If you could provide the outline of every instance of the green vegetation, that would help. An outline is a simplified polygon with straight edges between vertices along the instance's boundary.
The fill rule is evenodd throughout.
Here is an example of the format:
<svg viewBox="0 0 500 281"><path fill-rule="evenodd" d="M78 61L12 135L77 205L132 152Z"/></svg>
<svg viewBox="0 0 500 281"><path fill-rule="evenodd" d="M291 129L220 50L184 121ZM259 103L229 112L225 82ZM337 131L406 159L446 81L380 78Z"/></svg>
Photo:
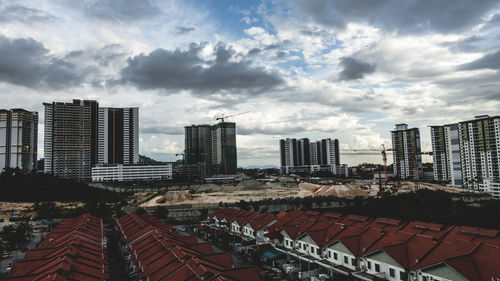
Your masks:
<svg viewBox="0 0 500 281"><path fill-rule="evenodd" d="M348 203L346 207L333 209L332 211L348 214L357 214L372 217L383 217L399 219L407 221L415 220L452 225L465 225L483 227L487 228L500 229L500 222L495 215L500 213L500 200L489 200L468 204L462 200L454 200L455 195L442 191L433 191L424 189L416 192L399 194L395 195L385 194L378 198L365 198L359 197L355 198Z"/></svg>
<svg viewBox="0 0 500 281"><path fill-rule="evenodd" d="M93 201L98 202L102 201L107 202L118 202L128 196L128 193L120 193L91 187L84 183L59 178L53 175L45 174L24 173L17 169L6 169L0 176L0 181L2 184L0 195L0 201L23 202L58 201L75 201L88 202Z"/></svg>
<svg viewBox="0 0 500 281"><path fill-rule="evenodd" d="M22 221L15 224L11 224L4 227L0 233L0 248L1 252L6 251L12 251L20 248L26 244L30 240L32 231L31 227L28 221Z"/></svg>

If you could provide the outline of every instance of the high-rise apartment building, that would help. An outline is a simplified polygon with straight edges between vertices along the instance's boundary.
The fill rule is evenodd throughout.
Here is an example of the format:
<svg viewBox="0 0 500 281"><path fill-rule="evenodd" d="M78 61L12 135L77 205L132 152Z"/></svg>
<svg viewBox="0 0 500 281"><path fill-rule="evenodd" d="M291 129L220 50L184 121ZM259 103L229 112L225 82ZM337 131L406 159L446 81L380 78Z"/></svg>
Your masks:
<svg viewBox="0 0 500 281"><path fill-rule="evenodd" d="M97 164L98 156L98 102L91 100L73 100L72 103L57 102L49 103L44 103L45 111L44 159L45 157L44 169L45 173L53 173L57 176L79 180L86 180L91 178L91 167Z"/></svg>
<svg viewBox="0 0 500 281"><path fill-rule="evenodd" d="M19 168L26 171L36 170L38 131L38 113L27 111L23 109L0 109L0 172L7 168Z"/></svg>
<svg viewBox="0 0 500 281"><path fill-rule="evenodd" d="M236 124L232 122L221 122L217 124L212 126L212 165L216 174L235 174L237 170L237 161L236 138Z"/></svg>
<svg viewBox="0 0 500 281"><path fill-rule="evenodd" d="M138 150L139 136L138 108L99 108L98 102L93 100L75 100L71 103L57 102L45 103L45 125L44 148L45 159L44 172L53 173L60 177L81 180L91 180L91 168L99 164L133 164L139 162Z"/></svg>
<svg viewBox="0 0 500 281"><path fill-rule="evenodd" d="M483 115L481 116L476 116L475 119L442 126L431 126L431 132L433 148L434 174L435 179L445 181L449 181L451 186L474 190L484 191L500 199L500 177L499 173L500 167L499 163L500 157L500 116L493 116Z"/></svg>
<svg viewBox="0 0 500 281"><path fill-rule="evenodd" d="M212 162L212 126L208 125L194 125L190 126L185 126L185 143L184 160L186 165L192 165L200 163L205 163L205 165L210 165Z"/></svg>
<svg viewBox="0 0 500 281"><path fill-rule="evenodd" d="M458 127L460 150L461 162L462 166L463 184L465 188L469 188L476 189L486 180L493 183L500 180L499 168L500 150L500 116L491 117L486 114L481 116L477 116L472 120L459 122Z"/></svg>
<svg viewBox="0 0 500 281"><path fill-rule="evenodd" d="M236 124L231 122L221 122L213 126L207 125L193 125L185 127L185 139L184 162L185 168L190 170L195 169L200 176L219 174L235 174L237 169L236 129Z"/></svg>
<svg viewBox="0 0 500 281"><path fill-rule="evenodd" d="M458 124L447 124L449 125L437 126L431 126L431 134L433 157L433 166L434 180L442 182L449 182L451 186L460 187L463 185L461 168L460 147L459 139Z"/></svg>
<svg viewBox="0 0 500 281"><path fill-rule="evenodd" d="M419 128L414 128L408 129L407 124L396 124L395 130L391 132L392 136L392 140L394 167L394 174L400 178L406 180L418 180L423 178L423 172L420 137Z"/></svg>
<svg viewBox="0 0 500 281"><path fill-rule="evenodd" d="M139 162L139 110L137 107L131 108L115 108L99 107L98 135L98 164L134 164Z"/></svg>
<svg viewBox="0 0 500 281"><path fill-rule="evenodd" d="M315 171L329 171L335 174L337 173L337 169L340 165L339 148L339 143L337 139L333 140L329 138L320 140L311 143L308 138L295 139L295 138L280 139L280 155L281 169L283 173L302 172L306 172L311 173Z"/></svg>

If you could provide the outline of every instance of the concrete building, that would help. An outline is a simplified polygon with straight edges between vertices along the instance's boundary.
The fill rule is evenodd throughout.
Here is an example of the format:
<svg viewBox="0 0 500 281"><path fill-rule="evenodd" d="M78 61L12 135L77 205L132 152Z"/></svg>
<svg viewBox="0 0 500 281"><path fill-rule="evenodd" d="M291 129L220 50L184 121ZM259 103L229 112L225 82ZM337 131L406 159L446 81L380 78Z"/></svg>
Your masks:
<svg viewBox="0 0 500 281"><path fill-rule="evenodd" d="M172 179L172 163L162 163L160 164L125 164L127 165L120 164L98 165L92 168L92 181L95 182L118 181L135 181L158 180Z"/></svg>
<svg viewBox="0 0 500 281"><path fill-rule="evenodd" d="M192 125L185 127L185 139L184 162L184 167L192 170L195 166L199 170L192 173L185 172L194 178L200 178L211 174L212 160L212 127L209 125Z"/></svg>
<svg viewBox="0 0 500 281"><path fill-rule="evenodd" d="M311 143L308 138L295 139L295 138L280 139L280 155L281 171L286 174L293 173L312 173L320 171L327 171L336 174L346 174L347 170L347 165L340 163L339 143L337 139L333 140L329 138L320 140Z"/></svg>
<svg viewBox="0 0 500 281"><path fill-rule="evenodd" d="M133 108L115 108L99 107L98 135L98 164L134 164L139 162L139 110L137 107Z"/></svg>
<svg viewBox="0 0 500 281"><path fill-rule="evenodd" d="M396 124L395 130L391 132L392 136L393 157L394 163L394 174L404 180L421 180L423 177L423 172L420 137L419 128L414 128L408 129L407 124Z"/></svg>
<svg viewBox="0 0 500 281"><path fill-rule="evenodd" d="M451 186L458 187L462 187L463 183L461 169L460 146L458 128L458 124L447 124L449 125L437 126L431 126L431 134L433 157L433 166L434 180L444 182L448 182Z"/></svg>
<svg viewBox="0 0 500 281"><path fill-rule="evenodd" d="M44 103L45 109L44 132L44 155L45 159L44 168L44 173L53 173L59 177L80 180L87 180L91 179L91 167L97 164L98 160L98 121L99 113L97 101L89 100L75 100L71 103L58 102Z"/></svg>
<svg viewBox="0 0 500 281"><path fill-rule="evenodd" d="M500 116L495 116L491 117L487 115L477 116L472 120L460 122L458 127L463 181L463 187L470 189L479 189L481 183L483 185L498 183L500 179L499 169L500 147Z"/></svg>
<svg viewBox="0 0 500 281"><path fill-rule="evenodd" d="M80 100L76 99L71 103L57 102L45 103L45 121L44 152L45 158L44 173L53 173L59 177L80 180L91 180L91 168L99 164L134 164L139 162L139 119L138 108L100 108L98 102L93 100Z"/></svg>
<svg viewBox="0 0 500 281"><path fill-rule="evenodd" d="M235 174L237 169L237 160L236 137L236 124L233 122L220 122L212 127L212 164L215 174Z"/></svg>
<svg viewBox="0 0 500 281"><path fill-rule="evenodd" d="M36 170L38 134L38 113L27 111L23 109L0 109L0 172L7 168L19 168L26 171Z"/></svg>

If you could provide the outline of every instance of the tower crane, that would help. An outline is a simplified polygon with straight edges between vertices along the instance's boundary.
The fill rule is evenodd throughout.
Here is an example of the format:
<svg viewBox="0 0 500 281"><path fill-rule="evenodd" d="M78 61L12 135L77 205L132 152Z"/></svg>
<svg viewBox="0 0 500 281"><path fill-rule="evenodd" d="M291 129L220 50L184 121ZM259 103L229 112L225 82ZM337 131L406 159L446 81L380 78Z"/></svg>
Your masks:
<svg viewBox="0 0 500 281"><path fill-rule="evenodd" d="M245 111L247 112L243 112L231 115L226 115L222 114L220 117L216 117L216 120L221 120L222 123L224 123L224 119L240 115L245 114L251 112L249 111Z"/></svg>

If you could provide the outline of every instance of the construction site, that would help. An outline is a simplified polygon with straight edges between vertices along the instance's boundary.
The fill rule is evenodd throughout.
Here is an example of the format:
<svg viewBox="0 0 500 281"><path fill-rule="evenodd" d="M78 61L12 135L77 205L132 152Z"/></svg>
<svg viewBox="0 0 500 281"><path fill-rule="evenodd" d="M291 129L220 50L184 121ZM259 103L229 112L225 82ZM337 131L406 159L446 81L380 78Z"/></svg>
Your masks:
<svg viewBox="0 0 500 281"><path fill-rule="evenodd" d="M380 190L379 182L329 180L321 181L317 183L313 183L288 177L276 177L262 180L248 179L242 180L238 184L230 186L226 185L206 184L187 187L180 190L171 190L155 196L141 204L140 207L170 206L183 205L188 204L192 206L208 204L229 203L234 203L242 201L257 201L267 199L274 199L294 197L306 197L333 196L341 198L352 198L358 196L366 197L378 195ZM381 188L396 193L401 193L415 191L419 189L442 190L447 192L456 193L464 192L460 189L452 188L437 184L417 182L408 182L405 181L392 184L388 183Z"/></svg>

